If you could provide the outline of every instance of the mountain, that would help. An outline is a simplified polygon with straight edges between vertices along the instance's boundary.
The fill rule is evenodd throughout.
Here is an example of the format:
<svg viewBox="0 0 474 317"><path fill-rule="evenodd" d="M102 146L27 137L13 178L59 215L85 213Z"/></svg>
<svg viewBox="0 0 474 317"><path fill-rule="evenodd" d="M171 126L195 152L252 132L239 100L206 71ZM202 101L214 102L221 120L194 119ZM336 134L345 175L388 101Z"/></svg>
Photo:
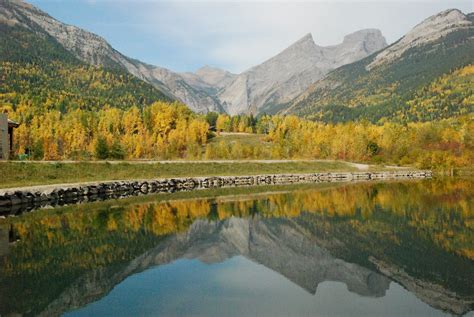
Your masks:
<svg viewBox="0 0 474 317"><path fill-rule="evenodd" d="M223 112L223 110L218 99L210 93L207 87L203 87L195 84L192 80L188 82L186 75L176 73L164 68L143 63L135 60L133 65L136 66L128 69L129 72L161 89L168 92L168 94L174 97L188 106L192 110L199 113L206 113L211 111L218 112Z"/></svg>
<svg viewBox="0 0 474 317"><path fill-rule="evenodd" d="M171 100L164 93L123 70L118 68L92 66L80 60L56 40L43 30L37 27L36 23L28 17L29 12L35 12L38 19L46 17L29 5L19 2L9 2L1 1L0 6L0 76L2 84L0 86L0 102L3 106L15 108L24 106L45 109L55 108L63 112L67 109L97 109L106 105L111 105L121 108L127 108L133 106L144 106L156 100ZM110 64L111 60L104 60L102 64ZM87 55L88 50L82 52ZM89 55L93 59L98 57Z"/></svg>
<svg viewBox="0 0 474 317"><path fill-rule="evenodd" d="M385 40L379 30L363 30L346 36L342 44L326 47L322 47L315 44L310 34L306 36L273 58L239 75L208 66L204 67L193 73L177 73L162 67L147 64L135 59L130 58L117 51L102 37L71 25L64 24L31 5L21 0L5 0L0 3L0 25L6 29L22 30L22 36L26 38L25 32L41 36L42 40L53 41L56 48L67 52L83 63L111 71L126 72L150 84L170 99L175 99L184 103L196 112L203 113L211 111L233 114L266 112L275 113L285 104L305 90L312 83L321 78L331 70L343 65L360 59L386 46ZM20 44L16 53L21 56ZM4 38L9 31L1 34Z"/></svg>
<svg viewBox="0 0 474 317"><path fill-rule="evenodd" d="M225 112L221 105L221 102L217 96L220 91L230 83L232 82L236 75L224 70L217 68L208 66L204 66L193 73L191 72L180 73L180 75L189 86L196 91L203 92L211 97L216 106L213 108L209 108L206 112L210 111L219 112Z"/></svg>
<svg viewBox="0 0 474 317"><path fill-rule="evenodd" d="M376 123L391 120L404 122L433 120L474 112L473 88L474 84L474 26L474 14L465 14L458 10L446 10L423 21L399 40L388 47L380 31L372 29L362 30L346 36L341 44L325 47L315 44L310 33L274 57L240 74L235 74L216 68L206 66L193 73L179 73L130 58L117 51L103 38L74 26L64 24L31 5L19 0L2 0L0 4L0 77L3 81L0 90L0 103L9 106L34 104L65 111L70 108L86 108L95 109L108 105L123 108L146 105L156 100L180 100L197 113L226 112L232 115L246 113L273 113L294 114L312 119L334 122L366 119Z"/></svg>
<svg viewBox="0 0 474 317"><path fill-rule="evenodd" d="M225 110L228 114L252 113L256 114L264 112L272 113L277 111L283 105L301 93L317 80L322 78L331 70L348 63L356 61L378 51L386 46L386 41L379 30L367 29L346 36L341 44L325 47L316 45L310 33L271 59L240 74L226 87L218 95Z"/></svg>
<svg viewBox="0 0 474 317"><path fill-rule="evenodd" d="M47 14L27 3L20 0L2 0L0 4L0 25L5 29L21 29L22 33L27 32L31 34L41 35L43 39L57 42L53 45L59 46L81 61L89 65L128 72L138 78L152 85L161 92L165 93L168 99L177 99L188 105L191 109L197 112L220 111L222 110L217 99L203 90L198 89L187 83L184 77L167 69L146 64L134 59L125 56L113 48L106 40L99 36L76 27L59 22ZM24 54L20 50L17 54ZM2 40L5 35L2 31Z"/></svg>
<svg viewBox="0 0 474 317"><path fill-rule="evenodd" d="M231 83L235 79L236 75L224 70L218 68L207 66L205 66L197 70L194 74L190 72L180 74L186 79L189 84L198 88L210 89L214 95L221 89L225 87Z"/></svg>
<svg viewBox="0 0 474 317"><path fill-rule="evenodd" d="M455 9L450 9L430 17L419 24L399 40L386 48L357 62L343 66L331 72L325 78L318 81L290 103L290 107L281 113L289 113L319 120L334 122L365 119L375 122L387 120L405 121L426 121L474 112L474 101L472 97L472 88L474 84L474 72L472 66L474 62L474 14L465 14Z"/></svg>

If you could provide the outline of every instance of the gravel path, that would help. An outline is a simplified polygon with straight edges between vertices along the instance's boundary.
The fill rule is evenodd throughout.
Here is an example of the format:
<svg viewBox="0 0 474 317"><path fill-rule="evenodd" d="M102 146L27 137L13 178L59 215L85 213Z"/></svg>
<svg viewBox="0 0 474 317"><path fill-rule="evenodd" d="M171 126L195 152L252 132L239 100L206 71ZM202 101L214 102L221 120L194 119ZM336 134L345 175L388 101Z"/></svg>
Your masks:
<svg viewBox="0 0 474 317"><path fill-rule="evenodd" d="M370 166L367 164L363 164L344 161L330 160L320 160L290 159L284 159L282 160L121 160L113 161L115 160L99 161L77 161L73 160L51 161L0 161L0 163L4 162L27 163L55 164L58 163L64 164L85 163L90 163L101 164L105 163L114 164L184 164L200 164L215 163L219 164L234 163L261 163L268 164L281 163L306 162L311 163L324 162L328 163L335 162L345 163L360 170L367 170Z"/></svg>

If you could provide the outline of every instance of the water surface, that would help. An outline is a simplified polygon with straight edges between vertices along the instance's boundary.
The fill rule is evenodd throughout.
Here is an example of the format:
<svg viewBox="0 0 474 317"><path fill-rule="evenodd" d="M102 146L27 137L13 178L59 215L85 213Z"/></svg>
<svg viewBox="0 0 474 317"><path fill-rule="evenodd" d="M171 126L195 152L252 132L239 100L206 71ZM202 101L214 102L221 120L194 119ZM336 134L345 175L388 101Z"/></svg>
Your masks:
<svg viewBox="0 0 474 317"><path fill-rule="evenodd" d="M249 316L412 316L473 315L474 303L474 181L470 179L449 179L378 183L331 184L219 190L144 197L79 205L35 212L0 221L0 315L131 316Z"/></svg>

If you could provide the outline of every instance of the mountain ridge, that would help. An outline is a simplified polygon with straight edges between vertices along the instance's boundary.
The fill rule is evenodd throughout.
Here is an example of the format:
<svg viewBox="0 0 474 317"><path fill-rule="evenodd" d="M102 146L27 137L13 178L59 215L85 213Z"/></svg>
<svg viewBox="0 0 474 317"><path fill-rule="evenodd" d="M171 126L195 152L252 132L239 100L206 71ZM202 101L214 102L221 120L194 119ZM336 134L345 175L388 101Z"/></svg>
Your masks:
<svg viewBox="0 0 474 317"><path fill-rule="evenodd" d="M411 47L426 44L436 40L453 31L453 28L459 29L471 27L472 23L468 20L467 16L457 9L448 9L430 17L418 24L398 41L394 43L386 50L377 55L371 63L367 67L368 71L378 65L389 62L401 57L402 54Z"/></svg>
<svg viewBox="0 0 474 317"><path fill-rule="evenodd" d="M1 2L0 7L0 18L4 22L0 24L0 76L2 84L0 86L0 103L3 109L7 111L20 109L26 117L28 113L42 113L51 110L58 110L62 113L80 108L86 110L98 110L104 107L113 106L122 109L137 107L141 108L155 101L172 101L162 91L139 79L124 70L117 68L96 67L82 61L75 56L47 33L40 30L33 31L35 24L20 14L6 10L10 2ZM25 24L25 18L30 24Z"/></svg>
<svg viewBox="0 0 474 317"><path fill-rule="evenodd" d="M32 5L21 0L6 0L0 4L0 23L10 26L23 26L36 33L43 31L61 44L65 49L84 62L94 66L102 66L108 68L117 68L122 69L152 85L172 99L176 99L186 104L195 112L222 111L218 102L215 98L209 95L204 91L199 91L187 83L183 77L165 68L154 66L126 56L113 48L105 39L100 36L77 27L60 22L46 13L38 9Z"/></svg>
<svg viewBox="0 0 474 317"><path fill-rule="evenodd" d="M456 9L450 9L432 16L416 26L403 37L383 50L354 63L345 65L332 71L324 78L314 83L304 92L293 100L285 110L281 111L282 114L294 114L316 120L331 122L341 122L365 119L374 122L382 120L411 121L424 121L445 118L474 111L474 105L469 100L470 90L459 90L455 105L448 97L435 107L428 105L411 105L409 101L432 85L440 78L449 74L455 74L455 71L474 63L474 25L474 14L464 14ZM423 35L426 29L430 30L433 22L446 33L442 36L432 35L430 39ZM473 75L464 78L467 84L474 83ZM459 23L452 23L453 15Z"/></svg>
<svg viewBox="0 0 474 317"><path fill-rule="evenodd" d="M232 115L244 113L261 113L265 109L269 110L294 98L316 80L321 78L329 71L342 65L359 59L386 46L386 40L378 29L363 29L347 35L341 44L324 47L316 45L310 32L276 55L260 64L253 67L238 75L231 84L224 89L218 96L226 112ZM363 44L370 42L369 47Z"/></svg>
<svg viewBox="0 0 474 317"><path fill-rule="evenodd" d="M365 56L374 50L373 44L366 47L365 43L374 44L363 36L356 36L352 34L368 34L379 38L379 46L386 46L385 40L379 30L362 30L346 36L341 44L325 47L317 46L309 33L289 47L268 60L253 67L248 71L238 75L222 70L204 67L194 73L177 73L165 68L148 64L126 56L112 47L103 37L74 26L60 22L46 13L21 0L5 0L0 7L0 23L10 26L19 25L27 28L34 32L44 32L53 38L72 54L82 61L94 66L122 69L153 86L164 93L170 98L183 102L195 112L204 113L212 111L232 114L249 113L258 114L262 108L276 113L275 107L291 99L308 87L311 83L320 78L331 69ZM281 55L290 55L290 60L283 60L283 64L289 64L284 73L275 72L281 65ZM262 75L258 73L260 69L270 74L262 74L266 83L262 85L257 83ZM299 47L309 51L298 56ZM291 56L296 55L304 60L291 60ZM345 54L339 54L339 49L346 50ZM277 66L271 66L276 60ZM353 55L351 50L357 50ZM336 58L329 56L334 54Z"/></svg>
<svg viewBox="0 0 474 317"><path fill-rule="evenodd" d="M467 103L467 107L461 108L450 105L450 100L442 100L442 107L451 109L447 111L435 110L436 114L413 114L413 107L409 105L415 94L422 96L424 87L432 86L441 77L467 65L474 62L470 50L474 50L473 41L473 13L465 14L456 9L445 10L424 20L397 41L389 46L379 29L364 29L346 35L341 43L329 46L318 46L310 32L273 57L239 74L235 74L213 67L205 66L194 72L177 73L165 68L148 64L126 56L116 50L102 37L77 27L60 22L44 12L21 0L4 0L0 5L0 26L7 28L22 27L47 40L51 38L79 60L93 66L124 71L153 86L167 98L180 101L197 113L225 112L231 115L244 114L294 114L312 119L334 122L364 119L376 122L387 118L391 120L429 120L474 111L469 100L456 98L456 102ZM472 78L468 76L461 85L468 86Z"/></svg>

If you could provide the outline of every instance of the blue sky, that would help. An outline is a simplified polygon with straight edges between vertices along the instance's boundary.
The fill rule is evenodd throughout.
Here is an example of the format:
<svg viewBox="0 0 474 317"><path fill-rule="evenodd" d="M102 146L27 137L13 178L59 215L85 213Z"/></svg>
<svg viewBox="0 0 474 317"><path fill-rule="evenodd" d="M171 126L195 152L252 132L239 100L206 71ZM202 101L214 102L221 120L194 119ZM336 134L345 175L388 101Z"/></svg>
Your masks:
<svg viewBox="0 0 474 317"><path fill-rule="evenodd" d="M474 0L410 1L328 1L242 1L191 1L179 0L175 1L143 0L28 0L34 5L45 11L60 21L78 26L102 36L115 48L126 55L148 63L168 68L177 71L194 71L204 65L216 66L238 73L271 57L306 34L311 32L316 43L320 45L330 45L340 43L346 34L365 28L379 28L389 43L395 41L414 26L429 16L448 8L457 8L466 13L473 11Z"/></svg>

